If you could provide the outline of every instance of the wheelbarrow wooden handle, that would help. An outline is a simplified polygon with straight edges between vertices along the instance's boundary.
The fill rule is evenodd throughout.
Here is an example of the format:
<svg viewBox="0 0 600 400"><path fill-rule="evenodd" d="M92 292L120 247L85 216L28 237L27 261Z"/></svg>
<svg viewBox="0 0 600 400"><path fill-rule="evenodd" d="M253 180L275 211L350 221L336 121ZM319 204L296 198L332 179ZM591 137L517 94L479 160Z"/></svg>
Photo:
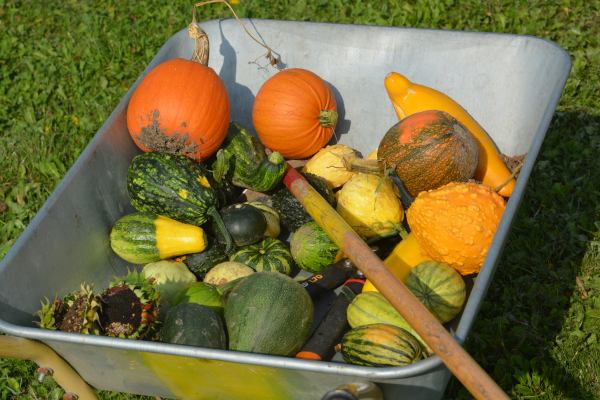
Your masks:
<svg viewBox="0 0 600 400"><path fill-rule="evenodd" d="M421 303L387 268L383 263L335 210L310 185L295 169L289 165L283 181L290 191L301 203L305 209L354 264L369 280L440 358L448 368L462 383L476 399L489 400L510 399L504 392Z"/></svg>

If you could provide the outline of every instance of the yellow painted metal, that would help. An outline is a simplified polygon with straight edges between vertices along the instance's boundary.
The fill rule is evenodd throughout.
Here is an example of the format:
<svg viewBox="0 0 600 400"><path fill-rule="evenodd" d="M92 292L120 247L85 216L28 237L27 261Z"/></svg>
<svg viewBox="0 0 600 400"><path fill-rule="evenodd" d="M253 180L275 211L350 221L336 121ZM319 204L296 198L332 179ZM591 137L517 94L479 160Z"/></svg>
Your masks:
<svg viewBox="0 0 600 400"><path fill-rule="evenodd" d="M288 379L275 368L187 357L153 353L140 353L142 364L154 372L156 376L173 394L175 398L190 400L213 399L229 399L244 400L248 399L273 400L292 400Z"/></svg>
<svg viewBox="0 0 600 400"><path fill-rule="evenodd" d="M52 377L65 391L77 395L79 400L98 400L98 397L94 391L78 374L73 368L50 348L42 343L28 339L18 337L6 336L0 336L0 357L21 359L34 361L39 365L51 369L53 372Z"/></svg>

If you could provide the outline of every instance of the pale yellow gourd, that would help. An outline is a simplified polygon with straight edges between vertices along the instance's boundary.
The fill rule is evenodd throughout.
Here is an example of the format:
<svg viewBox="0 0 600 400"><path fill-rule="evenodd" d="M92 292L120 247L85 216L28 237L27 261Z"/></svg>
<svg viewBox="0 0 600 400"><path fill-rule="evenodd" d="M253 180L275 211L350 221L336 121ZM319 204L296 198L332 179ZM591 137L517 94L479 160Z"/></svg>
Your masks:
<svg viewBox="0 0 600 400"><path fill-rule="evenodd" d="M333 189L341 187L351 178L356 174L356 172L347 170L340 156L357 154L356 150L342 144L334 144L336 145L327 146L316 153L302 169L302 173L310 173L324 178L329 186Z"/></svg>
<svg viewBox="0 0 600 400"><path fill-rule="evenodd" d="M393 230L395 224L400 224L404 217L404 210L401 203L396 194L392 183L386 179L382 184L376 197L375 194L376 190L382 178L377 175L361 173L347 181L337 195L337 204L336 211L361 237L370 238Z"/></svg>

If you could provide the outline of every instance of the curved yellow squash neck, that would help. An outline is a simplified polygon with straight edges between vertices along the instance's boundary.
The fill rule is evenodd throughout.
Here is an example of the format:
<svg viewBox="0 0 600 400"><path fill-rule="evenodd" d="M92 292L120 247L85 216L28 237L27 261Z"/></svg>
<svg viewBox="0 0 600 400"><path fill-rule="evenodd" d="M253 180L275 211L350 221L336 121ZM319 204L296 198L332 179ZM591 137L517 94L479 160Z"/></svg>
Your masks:
<svg viewBox="0 0 600 400"><path fill-rule="evenodd" d="M448 96L432 88L410 82L407 78L397 72L390 72L385 79L385 87L396 111L399 120L416 113L429 110L437 110L446 112L458 120L473 136L478 144L479 154L479 163L474 178L484 184L495 188L500 186L510 178L511 173L502 160L492 140L482 127L469 115L465 109ZM507 198L511 195L515 185L515 180L513 179L497 193Z"/></svg>

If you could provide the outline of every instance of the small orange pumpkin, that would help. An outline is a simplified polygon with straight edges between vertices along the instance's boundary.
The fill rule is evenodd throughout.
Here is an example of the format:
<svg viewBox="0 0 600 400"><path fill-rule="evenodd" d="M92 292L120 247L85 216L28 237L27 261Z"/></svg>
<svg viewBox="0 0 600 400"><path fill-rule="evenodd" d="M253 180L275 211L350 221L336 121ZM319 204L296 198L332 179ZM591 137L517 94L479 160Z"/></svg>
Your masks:
<svg viewBox="0 0 600 400"><path fill-rule="evenodd" d="M281 71L269 79L263 84L256 97L252 110L253 123L259 138L264 146L283 155L285 158L300 159L312 156L329 142L337 122L337 103L331 90L323 80L311 71L296 68Z"/></svg>
<svg viewBox="0 0 600 400"><path fill-rule="evenodd" d="M225 138L229 124L230 106L227 91L223 82L213 69L207 66L208 57L202 60L196 61L178 58L163 62L149 72L140 83L131 97L127 111L127 124L131 137L139 148L147 152L158 151L183 154L202 162L218 150ZM206 41L206 54L208 54L208 42Z"/></svg>
<svg viewBox="0 0 600 400"><path fill-rule="evenodd" d="M421 192L410 206L407 212L407 221L415 235L424 256L433 260L445 263L453 267L462 275L466 275L479 272L501 219L505 208L505 200L489 186L470 182L453 182L434 190Z"/></svg>

